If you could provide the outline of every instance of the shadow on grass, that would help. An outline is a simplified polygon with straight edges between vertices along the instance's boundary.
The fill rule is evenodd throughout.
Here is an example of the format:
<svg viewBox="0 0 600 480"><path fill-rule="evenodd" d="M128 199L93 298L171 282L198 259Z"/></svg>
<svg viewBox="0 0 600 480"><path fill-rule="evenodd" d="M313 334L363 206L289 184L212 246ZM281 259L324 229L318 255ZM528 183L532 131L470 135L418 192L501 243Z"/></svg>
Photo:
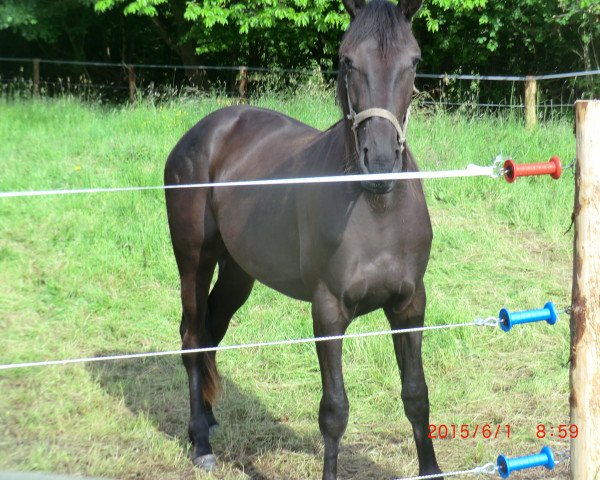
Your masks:
<svg viewBox="0 0 600 480"><path fill-rule="evenodd" d="M228 378L223 376L221 398L215 409L215 413L220 423L219 431L211 442L219 460L243 472L251 480L267 480L275 478L301 478L290 471L281 475L282 470L289 469L289 458L284 458L280 465L274 465L273 471L266 465L260 468L254 462L270 451L286 452L306 454L314 458L320 472L322 457L321 436L315 423L314 434L299 434L286 424L287 419L276 418L256 397ZM88 369L104 389L111 395L123 399L126 407L135 414L144 414L165 434L178 440L183 450L188 451L187 423L189 414L187 377L179 357L159 357L148 359L93 363L88 365ZM355 445L344 442L340 456L340 478L365 479L378 479L393 478L393 473L376 464L364 454L364 445ZM116 353L101 352L102 356Z"/></svg>

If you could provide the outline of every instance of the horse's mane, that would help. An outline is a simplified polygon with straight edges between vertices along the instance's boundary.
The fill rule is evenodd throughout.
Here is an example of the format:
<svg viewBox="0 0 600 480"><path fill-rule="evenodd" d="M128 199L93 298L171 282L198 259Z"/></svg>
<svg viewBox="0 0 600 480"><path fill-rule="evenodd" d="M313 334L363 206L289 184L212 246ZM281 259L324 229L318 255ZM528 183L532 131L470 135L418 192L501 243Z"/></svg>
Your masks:
<svg viewBox="0 0 600 480"><path fill-rule="evenodd" d="M355 49L362 42L372 37L376 41L383 56L385 56L391 47L400 45L402 42L404 29L401 26L408 26L409 23L396 5L387 0L373 0L364 6L359 12L344 35L339 51L341 56L346 52Z"/></svg>
<svg viewBox="0 0 600 480"><path fill-rule="evenodd" d="M348 52L357 48L359 44L370 38L375 40L384 59L391 48L400 46L403 42L404 32L409 23L396 5L387 0L372 0L363 7L352 21L342 40L339 52L340 59ZM346 72L340 64L337 85L337 95L338 101L345 95L344 76Z"/></svg>

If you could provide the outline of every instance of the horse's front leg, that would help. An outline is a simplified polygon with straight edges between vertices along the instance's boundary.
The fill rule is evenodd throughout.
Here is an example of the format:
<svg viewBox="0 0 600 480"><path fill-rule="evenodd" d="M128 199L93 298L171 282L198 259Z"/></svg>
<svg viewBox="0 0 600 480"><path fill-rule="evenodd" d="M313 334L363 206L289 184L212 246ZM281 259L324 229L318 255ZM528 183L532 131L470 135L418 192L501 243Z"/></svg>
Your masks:
<svg viewBox="0 0 600 480"><path fill-rule="evenodd" d="M436 459L432 441L428 436L429 414L429 405L428 392L423 369L421 349L422 343L422 332L414 332L394 335L393 340L397 362L399 367L402 385L401 397L403 402L406 415L411 423L419 462L419 475L431 475L441 472ZM394 305L384 309L392 329L411 328L423 326L426 300L425 289L422 283L416 290L412 302L406 306ZM435 479L443 480L442 475Z"/></svg>
<svg viewBox="0 0 600 480"><path fill-rule="evenodd" d="M323 394L320 404L319 417L319 425L324 441L324 455L323 480L335 480L337 476L337 462L340 442L348 422L349 404L344 385L342 366L342 340L317 342L316 347L320 365ZM320 286L314 296L312 306L313 325L315 337L343 335L350 321L343 315L339 302L325 286Z"/></svg>

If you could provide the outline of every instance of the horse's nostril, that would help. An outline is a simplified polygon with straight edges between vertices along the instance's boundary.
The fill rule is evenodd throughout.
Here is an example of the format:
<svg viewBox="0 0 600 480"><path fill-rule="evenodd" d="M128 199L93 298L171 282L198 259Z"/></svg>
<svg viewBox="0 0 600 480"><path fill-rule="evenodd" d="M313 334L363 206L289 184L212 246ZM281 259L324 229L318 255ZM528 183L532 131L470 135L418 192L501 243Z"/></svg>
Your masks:
<svg viewBox="0 0 600 480"><path fill-rule="evenodd" d="M368 148L364 148L364 163L365 167L368 167L369 163L368 156Z"/></svg>

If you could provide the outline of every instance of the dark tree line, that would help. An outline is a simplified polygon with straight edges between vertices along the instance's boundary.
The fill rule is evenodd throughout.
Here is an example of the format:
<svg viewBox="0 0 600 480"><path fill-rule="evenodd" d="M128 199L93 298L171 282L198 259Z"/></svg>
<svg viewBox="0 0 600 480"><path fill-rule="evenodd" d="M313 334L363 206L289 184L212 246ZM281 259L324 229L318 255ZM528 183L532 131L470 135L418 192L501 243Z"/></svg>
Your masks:
<svg viewBox="0 0 600 480"><path fill-rule="evenodd" d="M348 21L340 0L249 0L242 2L218 0L0 0L0 56L39 57L49 59L87 60L132 63L161 63L185 65L247 65L260 67L310 68L333 69L337 67L336 48ZM489 74L535 74L600 68L600 0L507 0L502 2L485 0L427 0L413 24L424 53L421 72L455 72ZM124 74L120 71L73 67L73 72L91 76L99 83ZM197 71L190 70L181 74L193 81ZM0 72L6 71L6 64L0 64Z"/></svg>

